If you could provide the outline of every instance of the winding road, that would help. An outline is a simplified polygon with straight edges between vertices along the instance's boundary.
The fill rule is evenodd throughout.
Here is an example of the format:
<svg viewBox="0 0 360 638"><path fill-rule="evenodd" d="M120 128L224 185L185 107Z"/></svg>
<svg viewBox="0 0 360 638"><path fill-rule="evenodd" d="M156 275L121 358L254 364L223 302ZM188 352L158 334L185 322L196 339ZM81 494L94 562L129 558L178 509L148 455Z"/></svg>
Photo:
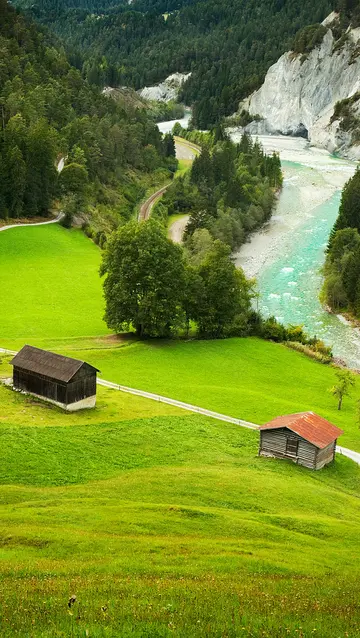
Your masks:
<svg viewBox="0 0 360 638"><path fill-rule="evenodd" d="M176 156L178 160L193 160L201 151L200 147L182 138L175 136L175 140ZM154 206L166 191L172 182L171 181L150 196L141 206L138 217L138 221L145 221L149 219L152 210ZM174 222L169 229L169 237L176 243L181 243L181 239L187 222L188 216L184 216L182 219Z"/></svg>
<svg viewBox="0 0 360 638"><path fill-rule="evenodd" d="M152 209L156 203L162 196L166 191L170 185L169 183L151 195L141 206L138 217L138 221L145 221L149 219Z"/></svg>
<svg viewBox="0 0 360 638"><path fill-rule="evenodd" d="M61 220L64 216L64 212L60 212L57 217L51 220L41 222L37 222L31 223L32 222L25 223L21 223L9 225L4 226L0 227L0 232L14 228L34 226L39 226L57 223L61 221Z"/></svg>

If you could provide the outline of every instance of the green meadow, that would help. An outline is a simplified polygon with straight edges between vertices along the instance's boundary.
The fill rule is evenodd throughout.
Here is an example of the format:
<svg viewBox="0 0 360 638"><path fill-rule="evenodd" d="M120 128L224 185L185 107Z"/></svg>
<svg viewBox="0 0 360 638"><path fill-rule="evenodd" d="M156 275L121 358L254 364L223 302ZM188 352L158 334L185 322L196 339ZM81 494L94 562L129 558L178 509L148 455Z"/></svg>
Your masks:
<svg viewBox="0 0 360 638"><path fill-rule="evenodd" d="M360 432L356 417L356 402L360 397L360 381L356 375L356 384L350 397L345 397L341 413L337 409L337 402L329 391L336 382L335 371L333 367L320 364L281 345L254 338L235 339L212 341L171 341L167 342L153 341L142 342L127 340L112 348L82 350L65 349L69 355L85 359L100 369L103 378L125 385L159 394L259 424L264 423L278 415L310 410L318 413L331 421L346 432L340 440L342 445L360 451Z"/></svg>
<svg viewBox="0 0 360 638"><path fill-rule="evenodd" d="M100 250L81 231L65 229L57 224L40 227L16 228L0 233L0 279L1 301L0 324L0 346L20 347L25 342L40 341L44 339L102 335L108 332L105 324L102 320L104 310L101 283L98 273L101 257Z"/></svg>
<svg viewBox="0 0 360 638"><path fill-rule="evenodd" d="M338 458L336 464L316 474L286 462L257 457L258 433L181 411L147 400L100 388L98 407L94 411L71 415L5 388L0 388L0 598L1 604L0 635L5 638L20 636L25 638L149 636L320 636L324 638L358 635L360 619L359 609L360 509L360 469L348 459ZM76 596L76 603L69 609L69 596Z"/></svg>
<svg viewBox="0 0 360 638"><path fill-rule="evenodd" d="M79 638L246 637L354 638L359 635L360 557L360 467L338 454L335 464L315 473L287 462L257 457L258 433L146 399L99 387L97 408L72 415L0 385L0 638ZM335 381L335 371L285 347L253 338L216 341L138 342L134 338L110 336L102 320L103 304L99 274L100 250L79 232L54 226L0 232L0 276L3 294L0 318L0 347L18 348L27 342L88 361L100 369L102 378L161 394L261 424L279 414L312 409L345 430L341 444L360 451L360 433L355 417L355 404L360 395L359 381L339 413L329 391ZM0 377L10 376L9 359L0 355ZM69 596L76 596L76 602L68 608Z"/></svg>

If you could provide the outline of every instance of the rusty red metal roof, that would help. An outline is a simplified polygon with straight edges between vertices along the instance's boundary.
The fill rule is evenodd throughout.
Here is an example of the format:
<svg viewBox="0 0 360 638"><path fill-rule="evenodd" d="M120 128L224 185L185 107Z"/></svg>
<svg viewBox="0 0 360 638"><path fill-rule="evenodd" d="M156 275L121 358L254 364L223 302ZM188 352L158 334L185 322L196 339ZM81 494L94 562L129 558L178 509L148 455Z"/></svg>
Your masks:
<svg viewBox="0 0 360 638"><path fill-rule="evenodd" d="M266 430L286 428L297 434L317 447L322 449L336 440L339 436L343 434L343 431L315 413L309 411L290 415L280 416L260 427L260 430Z"/></svg>

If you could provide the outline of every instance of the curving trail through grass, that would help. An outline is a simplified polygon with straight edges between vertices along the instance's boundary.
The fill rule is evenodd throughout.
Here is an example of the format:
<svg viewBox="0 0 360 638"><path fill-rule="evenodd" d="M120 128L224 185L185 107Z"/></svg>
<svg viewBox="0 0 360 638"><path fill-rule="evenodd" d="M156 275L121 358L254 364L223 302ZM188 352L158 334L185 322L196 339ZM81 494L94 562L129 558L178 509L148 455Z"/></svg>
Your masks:
<svg viewBox="0 0 360 638"><path fill-rule="evenodd" d="M57 223L59 223L64 216L64 212L60 212L54 219L46 221L41 222L37 222L31 223L33 222L14 224L4 226L0 226L0 232L21 227L25 227L40 226L52 224Z"/></svg>

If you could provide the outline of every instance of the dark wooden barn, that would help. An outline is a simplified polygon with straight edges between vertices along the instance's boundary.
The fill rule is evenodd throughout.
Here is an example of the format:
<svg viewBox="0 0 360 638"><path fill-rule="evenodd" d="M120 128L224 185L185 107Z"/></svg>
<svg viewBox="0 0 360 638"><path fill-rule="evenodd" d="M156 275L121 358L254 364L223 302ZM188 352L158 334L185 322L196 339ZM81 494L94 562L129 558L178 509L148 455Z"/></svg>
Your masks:
<svg viewBox="0 0 360 638"><path fill-rule="evenodd" d="M318 470L334 460L337 438L344 432L323 418L311 412L306 412L278 417L260 428L260 442L259 455L289 459L308 468Z"/></svg>
<svg viewBox="0 0 360 638"><path fill-rule="evenodd" d="M19 353L12 359L13 371L13 388L21 390L51 402L67 410L72 411L94 407L96 402L96 377L98 370L85 362L60 355L27 345L25 345Z"/></svg>

